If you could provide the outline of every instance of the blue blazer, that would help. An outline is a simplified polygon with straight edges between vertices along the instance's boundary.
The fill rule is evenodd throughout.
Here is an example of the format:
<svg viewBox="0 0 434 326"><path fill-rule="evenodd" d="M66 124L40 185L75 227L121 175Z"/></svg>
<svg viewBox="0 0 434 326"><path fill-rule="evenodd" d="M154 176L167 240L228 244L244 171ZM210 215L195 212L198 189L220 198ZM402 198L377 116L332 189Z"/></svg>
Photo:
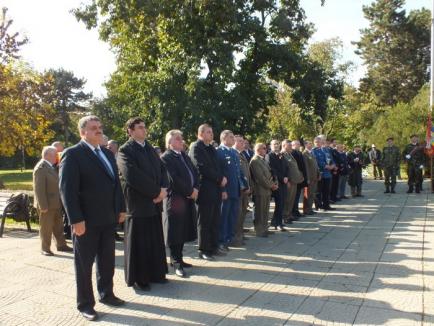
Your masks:
<svg viewBox="0 0 434 326"><path fill-rule="evenodd" d="M240 166L240 162L237 151L231 148L228 149L221 145L217 150L217 154L223 175L227 178L228 182L223 190L227 192L229 198L239 198L241 189L249 188L248 187L246 180Z"/></svg>

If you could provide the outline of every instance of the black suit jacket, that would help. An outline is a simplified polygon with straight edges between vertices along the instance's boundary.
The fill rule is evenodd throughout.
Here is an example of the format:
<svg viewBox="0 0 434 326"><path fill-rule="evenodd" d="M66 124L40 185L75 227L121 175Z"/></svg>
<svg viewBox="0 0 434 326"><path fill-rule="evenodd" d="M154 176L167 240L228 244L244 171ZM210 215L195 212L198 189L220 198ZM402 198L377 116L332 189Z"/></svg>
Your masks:
<svg viewBox="0 0 434 326"><path fill-rule="evenodd" d="M167 150L162 156L161 158L165 165L167 169L170 184L169 189L170 195L172 193L186 197L190 196L193 191L193 188L199 189L199 176L196 168L191 161L190 157L189 157L183 152L180 154L178 154L172 150ZM190 176L185 166L180 157L181 155L189 168L192 174L193 178L193 185L191 182Z"/></svg>
<svg viewBox="0 0 434 326"><path fill-rule="evenodd" d="M199 171L200 179L200 183L198 199L198 204L219 204L221 200L221 193L222 189L220 186L223 176L217 155L216 149L211 145L207 146L200 140L199 140L191 144L189 154L192 161Z"/></svg>
<svg viewBox="0 0 434 326"><path fill-rule="evenodd" d="M289 168L288 164L286 160L281 153L277 154L273 152L270 152L267 156L266 158L269 163L271 169L273 174L273 176L280 184L284 183L283 179L289 175Z"/></svg>
<svg viewBox="0 0 434 326"><path fill-rule="evenodd" d="M302 172L304 180L302 183L298 184L298 187L304 188L302 187L307 187L307 173L304 161L303 155L300 151L296 150L293 150L291 153L295 160L296 160L299 171Z"/></svg>
<svg viewBox="0 0 434 326"><path fill-rule="evenodd" d="M115 158L111 151L101 147L102 151L108 159L116 176L111 176L97 156L92 151L87 144L82 141L77 144L69 148L63 153L60 165L60 191L63 204L70 223L74 224L82 221L86 221L86 226L102 226L117 223L120 212L125 212L125 201L121 190Z"/></svg>
<svg viewBox="0 0 434 326"><path fill-rule="evenodd" d="M119 148L117 159L122 187L126 201L127 213L127 217L150 217L161 213L162 205L153 203L153 199L159 196L161 188L168 188L168 182L166 170L163 163L154 149L147 141L144 147L138 144L135 140L131 139Z"/></svg>

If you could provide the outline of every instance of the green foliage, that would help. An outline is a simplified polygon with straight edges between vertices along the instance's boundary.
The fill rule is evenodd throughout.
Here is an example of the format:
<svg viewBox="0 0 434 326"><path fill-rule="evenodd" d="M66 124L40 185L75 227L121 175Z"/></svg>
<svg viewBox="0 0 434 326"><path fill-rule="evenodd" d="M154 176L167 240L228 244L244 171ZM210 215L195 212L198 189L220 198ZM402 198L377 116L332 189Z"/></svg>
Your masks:
<svg viewBox="0 0 434 326"><path fill-rule="evenodd" d="M377 103L384 106L393 105L399 102L409 102L429 79L427 68L430 61L430 11L426 9L411 11L407 16L406 11L402 8L405 2L404 0L377 0L370 5L363 7L363 11L370 24L368 28L361 30L362 37L356 44L358 49L356 53L362 57L367 68L367 76L361 80L360 90Z"/></svg>
<svg viewBox="0 0 434 326"><path fill-rule="evenodd" d="M47 77L53 80L53 95L50 100L55 110L53 129L56 133L56 137L64 141L66 146L70 143L70 137L77 132L74 124L73 126L71 122L75 115L85 112L88 105L87 101L92 97L92 93L85 93L83 90L86 80L82 78L78 78L70 71L62 69L51 69L44 73Z"/></svg>
<svg viewBox="0 0 434 326"><path fill-rule="evenodd" d="M402 148L409 143L409 139L412 134L416 134L420 136L420 141L424 141L426 133L426 125L429 107L429 87L425 86L413 100L408 103L399 102L379 116L373 124L369 134L366 135L366 139L368 144L372 143L376 144L379 148L384 146L387 137L394 137L396 145Z"/></svg>
<svg viewBox="0 0 434 326"><path fill-rule="evenodd" d="M182 128L188 141L193 139L198 125L204 122L212 123L216 135L225 127L237 133L248 134L254 138L265 130L269 113L268 108L275 103L276 88L270 80L284 82L294 90L294 99L303 111L314 112L324 115L328 95L334 91L336 85L329 83L329 77L304 55L306 43L312 32L312 26L306 23L304 12L297 0L268 0L264 1L222 0L175 1L171 0L146 1L95 0L88 5L73 11L77 19L84 22L88 28L99 27L100 37L111 45L117 56L117 68L108 83L107 117L117 117L113 129L114 134L121 136L122 125L130 116L139 115L145 118L150 130L150 139L161 143L165 132L172 128ZM94 106L94 110L101 112L101 107Z"/></svg>

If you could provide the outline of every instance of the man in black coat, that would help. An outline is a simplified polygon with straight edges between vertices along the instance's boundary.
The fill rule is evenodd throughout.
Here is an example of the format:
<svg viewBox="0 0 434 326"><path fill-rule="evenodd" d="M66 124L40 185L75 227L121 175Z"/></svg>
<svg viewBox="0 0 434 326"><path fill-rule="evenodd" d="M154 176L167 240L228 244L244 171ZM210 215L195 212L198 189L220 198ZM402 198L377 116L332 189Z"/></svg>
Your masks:
<svg viewBox="0 0 434 326"><path fill-rule="evenodd" d="M211 144L213 140L213 130L208 124L204 124L198 127L198 140L191 144L189 154L193 163L199 171L200 181L199 191L197 203L198 203L198 233L199 257L206 260L214 260L213 255L224 255L224 253L218 249L219 227L219 223L221 211L222 195L222 189L227 184L227 180L224 176L219 163L216 150Z"/></svg>
<svg viewBox="0 0 434 326"><path fill-rule="evenodd" d="M139 117L128 119L126 129L130 139L120 147L117 159L122 187L126 200L127 216L125 222L124 250L125 260L125 279L128 286L133 286L141 290L149 291L150 287L149 283L166 283L167 266L161 217L162 203L167 194L168 183L166 170L155 149L146 141L147 131L144 121Z"/></svg>
<svg viewBox="0 0 434 326"><path fill-rule="evenodd" d="M272 140L270 144L271 148L271 152L267 154L266 159L268 162L272 171L273 176L278 184L278 188L272 192L272 196L275 202L275 207L271 224L275 229L279 228L281 232L286 230L283 225L283 209L285 196L287 195L288 185L289 166L286 160L280 150L280 142L277 140Z"/></svg>
<svg viewBox="0 0 434 326"><path fill-rule="evenodd" d="M304 181L298 184L297 185L297 190L294 202L294 205L292 209L292 215L296 218L303 216L300 212L299 209L299 201L302 189L303 190L308 185L307 174L305 165L303 155L300 150L300 142L297 140L293 141L292 142L292 151L291 153L295 160L296 160L299 171L303 174Z"/></svg>
<svg viewBox="0 0 434 326"><path fill-rule="evenodd" d="M163 221L163 227L166 244L170 248L171 263L176 275L183 277L186 275L184 268L193 266L183 261L183 248L185 242L194 241L197 237L197 214L195 204L198 194L199 184L199 180L197 171L190 159L183 150L183 139L181 130L170 130L166 135L166 150L161 158L165 164L169 178L169 184L168 197L164 200Z"/></svg>
<svg viewBox="0 0 434 326"><path fill-rule="evenodd" d="M120 185L116 163L113 154L105 148L99 146L102 139L102 124L96 116L87 116L80 119L78 125L82 140L74 146L67 149L62 156L60 167L60 191L63 204L72 228L74 249L74 257L77 291L77 308L86 319L95 320L99 317L94 309L95 303L92 287L92 265L96 260L97 270L97 286L100 297L100 302L113 306L123 305L124 301L116 297L113 293L113 281L115 257L115 225L125 220L125 204Z"/></svg>

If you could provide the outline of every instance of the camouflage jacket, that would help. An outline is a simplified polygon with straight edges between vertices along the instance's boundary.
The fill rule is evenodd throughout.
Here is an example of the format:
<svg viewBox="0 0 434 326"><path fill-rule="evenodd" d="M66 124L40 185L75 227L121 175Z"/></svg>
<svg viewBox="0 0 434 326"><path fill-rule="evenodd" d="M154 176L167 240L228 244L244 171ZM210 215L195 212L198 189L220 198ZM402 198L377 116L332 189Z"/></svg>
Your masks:
<svg viewBox="0 0 434 326"><path fill-rule="evenodd" d="M398 168L400 163L400 152L397 146L391 145L393 146L388 146L384 147L383 151L383 155L381 161L381 166L384 168Z"/></svg>
<svg viewBox="0 0 434 326"><path fill-rule="evenodd" d="M411 166L415 166L424 165L425 161L424 152L424 148L419 145L421 144L412 145L414 144L407 144L402 154L403 157L406 162ZM407 159L406 155L410 155L410 159Z"/></svg>

